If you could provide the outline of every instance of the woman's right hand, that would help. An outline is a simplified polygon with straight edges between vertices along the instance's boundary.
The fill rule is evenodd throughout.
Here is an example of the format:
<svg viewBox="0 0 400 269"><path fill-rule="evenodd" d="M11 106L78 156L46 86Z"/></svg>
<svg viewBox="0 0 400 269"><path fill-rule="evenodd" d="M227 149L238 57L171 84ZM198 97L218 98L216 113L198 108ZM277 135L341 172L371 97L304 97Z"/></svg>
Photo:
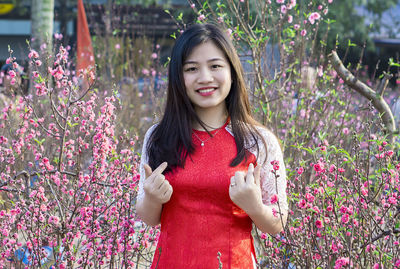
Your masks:
<svg viewBox="0 0 400 269"><path fill-rule="evenodd" d="M153 172L151 167L144 163L145 177L146 175L143 188L146 196L147 196L153 201L158 203L163 204L169 201L171 197L173 191L172 187L168 181L162 173L167 167L167 162L164 162L158 166Z"/></svg>

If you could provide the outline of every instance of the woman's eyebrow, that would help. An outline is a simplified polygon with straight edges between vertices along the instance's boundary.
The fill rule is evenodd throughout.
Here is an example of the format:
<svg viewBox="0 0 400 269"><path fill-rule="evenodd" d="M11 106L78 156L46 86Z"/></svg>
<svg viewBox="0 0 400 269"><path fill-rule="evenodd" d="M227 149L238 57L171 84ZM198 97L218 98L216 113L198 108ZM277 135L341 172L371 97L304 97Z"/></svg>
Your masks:
<svg viewBox="0 0 400 269"><path fill-rule="evenodd" d="M220 61L226 61L222 58L216 57L218 58L214 58L207 60L207 62ZM198 64L198 62L193 60L188 60L190 61L186 61L185 60L184 65L189 64Z"/></svg>

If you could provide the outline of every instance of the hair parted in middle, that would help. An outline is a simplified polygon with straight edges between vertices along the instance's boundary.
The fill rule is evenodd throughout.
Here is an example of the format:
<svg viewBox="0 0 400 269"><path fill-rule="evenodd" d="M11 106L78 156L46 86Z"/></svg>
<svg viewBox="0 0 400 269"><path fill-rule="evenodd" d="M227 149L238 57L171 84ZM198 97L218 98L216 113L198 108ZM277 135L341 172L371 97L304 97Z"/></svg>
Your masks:
<svg viewBox="0 0 400 269"><path fill-rule="evenodd" d="M224 54L230 65L232 82L230 91L225 100L237 149L237 154L230 165L235 167L247 158L247 152L245 148L245 144L254 141L259 152L259 137L266 148L265 142L255 126L262 126L251 116L251 109L245 83L243 69L237 53L229 37L226 32L217 26L212 24L196 24L186 29L177 40L172 50L169 64L167 98L163 117L161 121L154 129L149 139L148 145L146 149L149 157L149 165L153 170L165 161L169 163L166 172L177 166L184 167L186 158L194 151L194 147L192 143L192 122L197 122L208 132L206 124L201 121L197 115L193 106L186 92L183 71L184 62L189 56L195 47L206 42L213 42Z"/></svg>

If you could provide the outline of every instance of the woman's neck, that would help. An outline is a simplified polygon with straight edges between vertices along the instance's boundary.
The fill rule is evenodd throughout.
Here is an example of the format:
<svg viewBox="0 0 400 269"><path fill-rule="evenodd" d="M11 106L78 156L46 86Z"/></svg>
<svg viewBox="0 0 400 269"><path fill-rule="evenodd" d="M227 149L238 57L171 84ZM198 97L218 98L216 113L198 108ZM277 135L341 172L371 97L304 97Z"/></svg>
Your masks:
<svg viewBox="0 0 400 269"><path fill-rule="evenodd" d="M205 126L209 131L215 129L217 129L221 127L225 124L228 117L228 112L226 108L222 109L196 109L196 114L205 125ZM200 124L199 122L193 122L193 128L197 130L204 130L204 129Z"/></svg>

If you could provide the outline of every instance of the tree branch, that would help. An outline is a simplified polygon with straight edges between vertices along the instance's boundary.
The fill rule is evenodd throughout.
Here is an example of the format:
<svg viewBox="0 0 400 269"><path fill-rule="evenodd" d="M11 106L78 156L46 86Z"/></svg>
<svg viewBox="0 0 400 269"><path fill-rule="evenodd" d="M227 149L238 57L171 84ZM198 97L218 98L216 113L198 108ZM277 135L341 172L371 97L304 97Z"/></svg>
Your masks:
<svg viewBox="0 0 400 269"><path fill-rule="evenodd" d="M394 119L393 114L389 106L383 98L382 95L386 86L388 78L386 73L380 87L377 89L380 91L375 91L365 84L356 78L349 70L345 68L342 62L335 51L328 55L328 56L334 68L338 74L344 81L348 86L355 90L370 101L377 111L378 111L388 133L393 134L397 132L396 124Z"/></svg>

